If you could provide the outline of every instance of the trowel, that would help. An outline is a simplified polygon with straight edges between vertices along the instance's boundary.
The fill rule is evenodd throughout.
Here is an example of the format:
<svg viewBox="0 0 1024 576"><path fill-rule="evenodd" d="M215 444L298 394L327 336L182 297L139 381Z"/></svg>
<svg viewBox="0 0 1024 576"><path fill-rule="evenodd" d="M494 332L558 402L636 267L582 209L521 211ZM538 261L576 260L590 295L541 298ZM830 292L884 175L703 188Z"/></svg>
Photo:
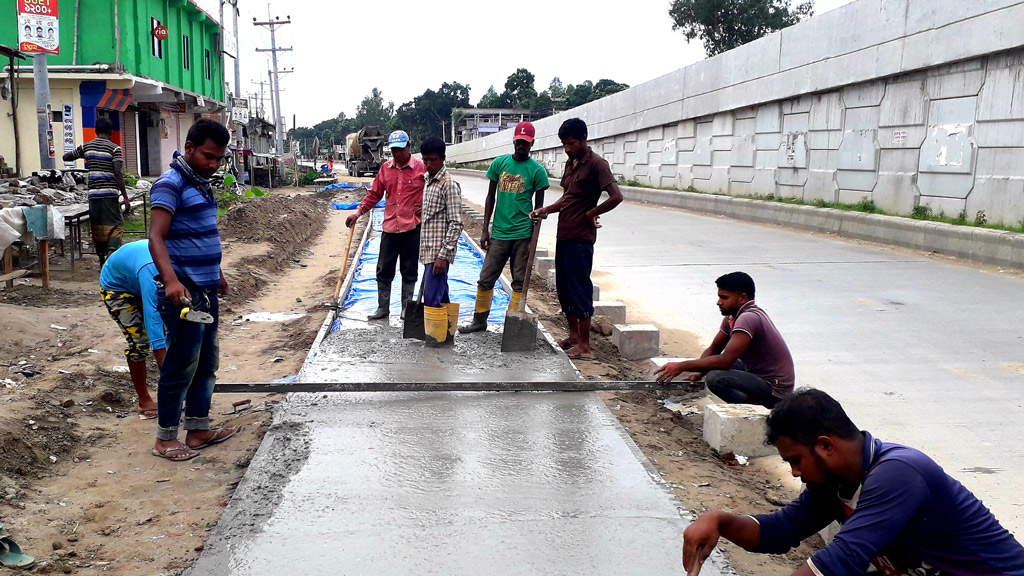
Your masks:
<svg viewBox="0 0 1024 576"><path fill-rule="evenodd" d="M516 352L531 351L535 348L538 337L538 318L537 314L525 312L528 291L532 275L537 245L539 240L541 221L535 221L529 248L529 257L526 276L517 310L508 310L506 314L503 331L501 347L501 352Z"/></svg>
<svg viewBox="0 0 1024 576"><path fill-rule="evenodd" d="M180 314L180 319L199 324L210 324L214 323L214 316L208 312L197 310L191 308L192 303L187 297L181 296L181 303L185 305Z"/></svg>

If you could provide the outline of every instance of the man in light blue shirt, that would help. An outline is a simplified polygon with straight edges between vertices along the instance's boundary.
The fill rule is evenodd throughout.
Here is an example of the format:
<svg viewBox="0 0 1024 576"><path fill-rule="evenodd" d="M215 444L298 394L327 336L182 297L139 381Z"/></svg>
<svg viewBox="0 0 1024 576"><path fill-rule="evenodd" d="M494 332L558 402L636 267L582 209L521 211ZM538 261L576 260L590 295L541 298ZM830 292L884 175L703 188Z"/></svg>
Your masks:
<svg viewBox="0 0 1024 576"><path fill-rule="evenodd" d="M151 419L157 416L157 405L148 391L146 373L146 359L151 348L159 367L162 363L166 348L163 322L157 308L157 287L154 278L158 271L149 252L149 241L140 241L127 244L115 251L107 260L100 274L101 295L111 317L119 326L127 341L125 352L132 381L139 398L139 412L144 419Z"/></svg>

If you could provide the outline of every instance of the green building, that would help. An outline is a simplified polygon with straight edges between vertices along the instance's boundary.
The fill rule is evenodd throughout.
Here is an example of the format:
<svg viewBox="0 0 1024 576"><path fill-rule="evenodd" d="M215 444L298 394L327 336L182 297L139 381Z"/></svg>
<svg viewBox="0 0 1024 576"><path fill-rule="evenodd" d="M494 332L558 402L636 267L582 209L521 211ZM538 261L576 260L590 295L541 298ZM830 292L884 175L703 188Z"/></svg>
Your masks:
<svg viewBox="0 0 1024 576"><path fill-rule="evenodd" d="M166 170L175 150L182 150L188 130L198 116L221 118L226 102L223 63L219 47L219 24L191 0L59 0L59 55L48 55L57 164L64 149L93 139L96 118L107 117L115 124L114 140L123 146L127 171L140 175L157 175ZM35 103L30 62L18 69L18 123L23 173L39 169L36 135ZM18 48L17 0L0 0L0 44ZM0 154L9 159L15 155L12 119L0 117ZM74 123L63 123L66 114ZM0 103L0 110L14 103Z"/></svg>

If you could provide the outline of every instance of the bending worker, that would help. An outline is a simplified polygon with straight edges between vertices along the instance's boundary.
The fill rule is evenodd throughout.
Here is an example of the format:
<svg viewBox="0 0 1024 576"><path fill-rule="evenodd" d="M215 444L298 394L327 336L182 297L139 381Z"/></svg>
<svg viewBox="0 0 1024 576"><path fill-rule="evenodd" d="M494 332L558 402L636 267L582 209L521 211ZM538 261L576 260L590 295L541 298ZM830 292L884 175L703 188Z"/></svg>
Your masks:
<svg viewBox="0 0 1024 576"><path fill-rule="evenodd" d="M486 254L479 278L473 322L458 329L463 333L471 333L486 329L492 301L494 286L506 265L511 259L512 293L508 310L517 311L525 279L530 272L527 268L530 260L529 250L534 224L530 217L530 212L543 206L545 190L549 187L548 176L543 166L529 155L535 136L535 129L530 122L521 122L515 128L513 138L514 154L497 157L491 164L486 175L490 182L485 204L483 229L479 244ZM493 229L488 230L492 214L494 218Z"/></svg>
<svg viewBox="0 0 1024 576"><path fill-rule="evenodd" d="M716 281L718 292L718 307L724 318L719 331L712 342L699 359L666 364L654 374L659 383L667 383L683 372L692 372L688 379L695 381L705 374L708 390L728 403L757 404L770 408L793 389L795 381L794 363L787 345L766 312L754 303L755 287L752 277L742 272L735 272L719 277Z"/></svg>
<svg viewBox="0 0 1024 576"><path fill-rule="evenodd" d="M352 227L361 215L371 211L383 196L386 200L376 275L378 291L378 308L367 317L371 320L385 318L390 314L391 288L399 261L402 279L401 294L402 313L413 294L418 275L418 261L421 218L419 212L422 206L426 170L422 161L411 156L409 136L404 131L396 130L389 135L388 143L393 157L381 167L366 196L354 213L346 219L346 227Z"/></svg>
<svg viewBox="0 0 1024 576"><path fill-rule="evenodd" d="M836 520L843 525L833 541L793 572L793 576L863 576L872 564L883 576L939 576L1024 575L1024 548L977 497L926 455L912 448L882 441L856 427L837 401L818 389L802 389L780 401L767 418L767 439L807 487L796 500L772 514L745 516L719 511L705 512L684 531L683 568L689 571L707 558L722 536L749 551L781 555Z"/></svg>
<svg viewBox="0 0 1024 576"><path fill-rule="evenodd" d="M157 417L157 404L152 398L147 387L146 357L151 349L158 365L162 366L166 348L163 322L157 308L157 286L154 278L158 273L150 253L148 240L126 244L110 255L102 269L100 276L101 296L110 316L119 326L127 342L125 353L132 382L139 399L139 413L144 418L148 419Z"/></svg>

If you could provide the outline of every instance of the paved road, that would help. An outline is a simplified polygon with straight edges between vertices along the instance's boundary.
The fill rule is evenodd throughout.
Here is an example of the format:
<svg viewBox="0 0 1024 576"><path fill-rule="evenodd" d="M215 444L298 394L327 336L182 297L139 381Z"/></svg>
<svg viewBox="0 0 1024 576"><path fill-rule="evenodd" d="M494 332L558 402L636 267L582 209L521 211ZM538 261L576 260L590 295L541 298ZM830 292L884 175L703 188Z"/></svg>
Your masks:
<svg viewBox="0 0 1024 576"><path fill-rule="evenodd" d="M630 322L651 322L666 328L689 330L708 343L721 319L715 306L715 277L738 269L750 273L758 286L758 303L770 313L795 355L798 385L813 385L837 397L860 427L873 431L878 437L922 449L986 502L1003 524L1020 537L1024 532L1024 420L1024 309L1019 304L1024 282L1020 274L995 272L894 249L642 204L625 203L603 218L595 256L595 276L601 276L602 298L627 301ZM486 179L458 175L465 199L482 205L486 194ZM543 227L541 244L554 248L554 219ZM549 192L548 204L558 196Z"/></svg>

